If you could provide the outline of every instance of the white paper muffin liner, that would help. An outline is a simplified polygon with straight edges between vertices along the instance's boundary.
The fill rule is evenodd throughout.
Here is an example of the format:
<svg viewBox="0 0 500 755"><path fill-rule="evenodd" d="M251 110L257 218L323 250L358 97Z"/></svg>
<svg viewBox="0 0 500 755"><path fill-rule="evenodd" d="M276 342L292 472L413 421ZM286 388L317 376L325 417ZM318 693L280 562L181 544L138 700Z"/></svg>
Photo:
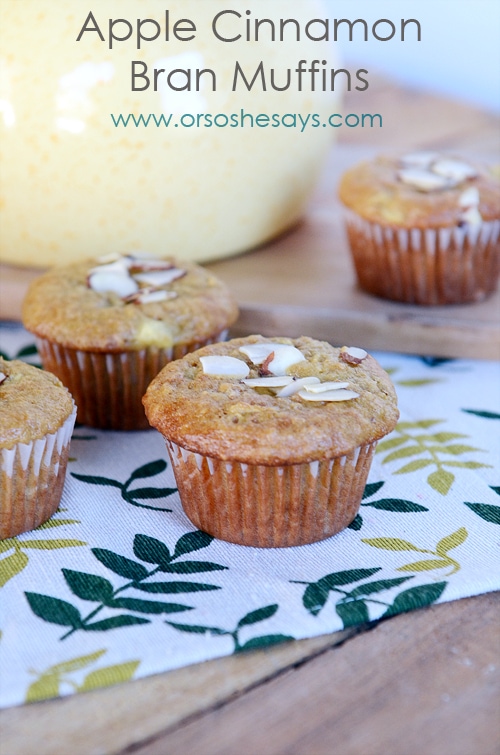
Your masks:
<svg viewBox="0 0 500 755"><path fill-rule="evenodd" d="M106 353L86 351L65 347L46 339L37 338L36 343L44 368L54 373L68 389L74 398L78 408L78 422L89 426L106 429L125 430L150 429L142 403L142 398L149 384L166 364L206 345L223 340L227 337L227 329L207 339L162 349L150 347L141 350L116 353Z"/></svg>
<svg viewBox="0 0 500 755"><path fill-rule="evenodd" d="M59 504L65 479L69 448L76 417L76 406L72 412L57 431L27 443L18 443L11 449L0 449L0 539L8 538L35 528L50 518L57 509Z"/></svg>
<svg viewBox="0 0 500 755"><path fill-rule="evenodd" d="M348 237L359 285L368 292L384 298L416 304L435 305L472 302L481 300L495 291L500 271L500 220L484 221L478 225L466 225L447 228L408 229L382 225L365 220L351 210L345 209L345 220Z"/></svg>
<svg viewBox="0 0 500 755"><path fill-rule="evenodd" d="M357 514L377 441L356 448L347 455L328 460L281 466L252 465L233 461L228 462L191 452L165 439L172 464L183 508L189 519L200 529L220 539L239 544L260 547L275 547L296 546L324 539L347 527Z"/></svg>

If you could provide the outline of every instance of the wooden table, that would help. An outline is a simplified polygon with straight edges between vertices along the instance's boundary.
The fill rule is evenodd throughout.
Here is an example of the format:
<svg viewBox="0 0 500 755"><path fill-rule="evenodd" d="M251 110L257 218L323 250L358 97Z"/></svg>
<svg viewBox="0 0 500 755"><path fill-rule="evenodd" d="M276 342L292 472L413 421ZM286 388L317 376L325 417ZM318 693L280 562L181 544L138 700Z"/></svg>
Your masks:
<svg viewBox="0 0 500 755"><path fill-rule="evenodd" d="M184 755L464 755L496 755L500 752L499 659L499 593L494 593L440 605L351 630L204 663L103 690L7 710L0 713L0 755L112 755L162 755L175 752ZM239 258L216 263L210 266L235 289L243 309L240 331L310 330L310 335L379 348L442 354L492 357L497 355L499 299L465 308L446 308L437 312L415 308L392 309L355 291L352 272L344 254L341 265L349 287L349 305L354 291L356 305L346 314L344 300L327 301L328 288L320 285L333 262L324 239L334 232L341 240L332 184L340 168L375 150L427 148L498 156L498 117L380 80L371 84L369 92L347 98L346 112L378 112L384 114L384 129L367 134L353 129L344 131L302 227L265 248ZM19 284L7 314L14 316L26 279L20 271L3 271ZM304 268L304 248L312 252Z"/></svg>

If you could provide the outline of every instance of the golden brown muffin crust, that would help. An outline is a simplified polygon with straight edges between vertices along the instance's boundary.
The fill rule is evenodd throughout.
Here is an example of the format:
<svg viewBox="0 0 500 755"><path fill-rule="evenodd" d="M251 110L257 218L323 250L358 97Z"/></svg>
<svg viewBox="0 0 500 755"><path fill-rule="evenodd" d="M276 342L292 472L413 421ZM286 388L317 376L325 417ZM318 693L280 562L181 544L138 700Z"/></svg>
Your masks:
<svg viewBox="0 0 500 755"><path fill-rule="evenodd" d="M87 283L89 272L99 261L92 260L54 268L35 280L29 289L23 305L23 322L26 328L40 337L48 339L66 347L90 351L118 352L139 350L148 346L168 348L175 344L187 344L215 336L234 322L238 315L237 305L225 285L201 266L163 257L187 273L168 285L168 290L176 294L175 298L143 304L123 301L117 294L95 292Z"/></svg>
<svg viewBox="0 0 500 755"><path fill-rule="evenodd" d="M263 465L292 464L341 456L359 446L376 440L393 430L399 416L394 388L388 376L375 359L368 355L359 365L350 365L339 359L340 349L306 337L296 339L282 338L271 339L256 335L206 347L166 366L150 385L143 401L149 421L168 439L194 452L224 460ZM250 377L258 376L258 369L238 348L243 345L270 342L292 344L302 352L306 360L289 367L288 374L295 377L316 376L322 381L348 381L350 388L360 394L358 398L340 402L306 402L296 395L286 398L278 398L266 389L256 389L245 385L239 379L204 374L200 360L204 355L227 355L241 359L250 366Z"/></svg>
<svg viewBox="0 0 500 755"><path fill-rule="evenodd" d="M483 220L490 221L500 217L500 182L492 169L467 161L477 172L476 176L465 180L453 187L426 192L418 190L398 179L398 172L403 168L402 161L405 156L397 157L380 156L372 160L361 163L348 170L342 177L339 189L339 196L343 204L368 221L384 225L391 225L406 228L447 227L460 224L464 209L460 205L460 198L468 187L476 187L479 193L479 200L478 210Z"/></svg>
<svg viewBox="0 0 500 755"><path fill-rule="evenodd" d="M42 438L47 434L56 432L73 411L74 403L68 391L54 375L17 360L9 361L0 357L0 371L7 377L0 383L0 448L11 449L18 443L25 443Z"/></svg>

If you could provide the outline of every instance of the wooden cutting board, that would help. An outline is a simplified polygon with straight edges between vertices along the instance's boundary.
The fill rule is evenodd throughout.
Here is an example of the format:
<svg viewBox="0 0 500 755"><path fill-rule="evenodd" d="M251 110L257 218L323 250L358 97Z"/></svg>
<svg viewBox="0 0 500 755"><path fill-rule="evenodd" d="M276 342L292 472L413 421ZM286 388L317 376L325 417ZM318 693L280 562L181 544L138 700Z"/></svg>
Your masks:
<svg viewBox="0 0 500 755"><path fill-rule="evenodd" d="M211 269L228 284L235 293L241 307L241 315L233 331L239 335L257 332L270 336L284 334L291 336L308 335L339 345L357 345L365 348L448 357L466 357L491 359L500 357L500 292L481 303L458 306L425 307L386 301L367 294L358 288L345 236L340 208L333 189L327 192L323 191L312 204L302 224L291 233L270 245L235 260L224 261L210 265ZM334 184L341 165L353 162L354 148L338 148L331 153L331 167L327 170L328 180Z"/></svg>
<svg viewBox="0 0 500 755"><path fill-rule="evenodd" d="M241 315L232 332L234 336L255 333L292 336L307 335L341 345L356 345L373 350L383 350L449 357L466 357L491 359L500 357L500 296L498 292L485 302L461 306L427 307L407 305L381 300L364 293L357 287L343 229L340 211L333 193L324 193L312 203L302 224L277 241L243 256L208 265L234 292L241 308ZM0 318L19 319L21 302L27 286L41 271L2 266L0 270ZM332 152L331 163L335 166L329 173L329 181L337 173L339 164L348 161L354 150L339 147Z"/></svg>

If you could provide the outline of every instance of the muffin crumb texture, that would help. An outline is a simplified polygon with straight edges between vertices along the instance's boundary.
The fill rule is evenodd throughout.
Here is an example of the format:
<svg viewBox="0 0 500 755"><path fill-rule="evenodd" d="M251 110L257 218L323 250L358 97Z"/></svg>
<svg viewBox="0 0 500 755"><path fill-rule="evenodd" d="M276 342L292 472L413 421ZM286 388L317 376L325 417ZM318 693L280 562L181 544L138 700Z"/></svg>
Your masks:
<svg viewBox="0 0 500 755"><path fill-rule="evenodd" d="M261 336L253 336L207 347L168 365L151 384L144 399L148 420L169 440L191 451L219 459L267 465L300 463L343 455L361 444L375 441L391 430L397 420L396 396L389 377L373 358L361 349L353 350L357 362L353 364L340 357L344 352L326 343L304 337L293 340L284 338L266 339ZM256 365L244 352L251 347L267 346L273 350L273 345L293 347L304 357L283 370L281 375L266 375L273 385L266 387L265 360ZM202 360L214 356L230 358L247 369L247 376L204 373ZM300 390L292 392L283 376L300 385Z"/></svg>
<svg viewBox="0 0 500 755"><path fill-rule="evenodd" d="M23 303L23 322L26 328L35 334L37 346L44 367L58 376L74 397L78 407L78 421L89 426L127 431L149 428L141 400L150 382L166 364L204 345L225 339L229 327L237 318L238 308L226 286L201 266L178 261L173 258L153 258L137 252L133 254L110 254L100 258L52 269L33 282Z"/></svg>
<svg viewBox="0 0 500 755"><path fill-rule="evenodd" d="M66 472L70 442L76 414L74 401L66 389L55 376L20 361L7 361L0 357L0 539L9 538L35 528L50 518L57 509L61 498Z"/></svg>
<svg viewBox="0 0 500 755"><path fill-rule="evenodd" d="M344 206L346 230L358 281L361 288L369 293L386 299L427 306L471 303L483 300L495 291L500 271L500 182L494 169L465 159L432 152L416 152L397 157L379 157L353 167L343 174L338 194Z"/></svg>
<svg viewBox="0 0 500 755"><path fill-rule="evenodd" d="M171 257L158 259L137 255L112 255L101 258L54 268L36 279L31 286L23 303L23 322L26 328L40 337L70 348L99 352L137 351L149 347L168 349L177 344L200 343L222 331L235 321L238 311L236 303L224 284L201 266L178 261Z"/></svg>
<svg viewBox="0 0 500 755"><path fill-rule="evenodd" d="M8 361L0 357L0 383L0 449L10 449L20 442L25 444L57 431L62 423L73 411L73 398L55 375L38 369L19 360Z"/></svg>
<svg viewBox="0 0 500 755"><path fill-rule="evenodd" d="M477 216L486 221L500 218L500 182L492 169L457 157L448 157L432 152L416 152L398 157L380 156L370 161L363 162L346 171L340 183L339 196L344 205L368 221L405 228L420 228L460 226L469 219L477 224Z"/></svg>
<svg viewBox="0 0 500 755"><path fill-rule="evenodd" d="M395 392L389 377L367 352L357 347L334 348L330 344L303 337L295 339L252 336L205 348L167 366L149 387L144 400L148 420L162 432L170 455L184 511L196 527L224 540L254 547L284 547L302 545L324 539L346 528L358 511L377 440L394 428L398 417Z"/></svg>

